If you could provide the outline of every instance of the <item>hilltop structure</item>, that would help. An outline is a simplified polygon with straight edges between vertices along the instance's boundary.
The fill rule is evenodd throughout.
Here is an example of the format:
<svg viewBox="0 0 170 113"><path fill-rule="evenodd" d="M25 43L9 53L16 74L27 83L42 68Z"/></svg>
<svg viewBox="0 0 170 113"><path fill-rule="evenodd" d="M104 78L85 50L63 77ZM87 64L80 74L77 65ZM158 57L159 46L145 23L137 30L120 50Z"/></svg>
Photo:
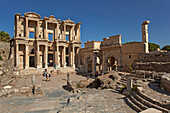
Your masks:
<svg viewBox="0 0 170 113"><path fill-rule="evenodd" d="M70 19L66 20L60 21L60 19L56 19L53 15L49 17L44 17L42 20L40 15L32 12L28 12L22 16L19 14L15 14L15 27L14 46L15 60L14 64L16 68L23 69L27 69L31 67L37 68L60 67L69 67L78 68L80 72L91 73L95 74L96 72L100 73L104 73L108 71L117 70L121 70L124 66L128 65L134 61L138 59L138 54L143 53L148 53L148 27L149 21L144 21L142 25L142 42L139 42L123 44L121 42L121 35L112 36L108 38L103 38L103 41L87 41L85 44L85 48L80 48L81 44L80 35L80 29L81 23L74 24L76 23Z"/></svg>

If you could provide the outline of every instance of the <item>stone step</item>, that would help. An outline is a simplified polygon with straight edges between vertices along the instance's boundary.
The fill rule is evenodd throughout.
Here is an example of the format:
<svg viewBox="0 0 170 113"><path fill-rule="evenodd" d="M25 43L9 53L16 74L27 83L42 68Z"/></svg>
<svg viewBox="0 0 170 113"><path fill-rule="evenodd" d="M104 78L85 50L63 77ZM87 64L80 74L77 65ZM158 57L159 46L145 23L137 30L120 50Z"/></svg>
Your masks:
<svg viewBox="0 0 170 113"><path fill-rule="evenodd" d="M129 98L130 98L132 102L143 110L147 109L148 107L143 104L134 98L133 94L131 94Z"/></svg>
<svg viewBox="0 0 170 113"><path fill-rule="evenodd" d="M132 106L132 110L133 109L137 112L141 112L143 110L140 108L131 101L131 98L130 100L127 96L126 101L130 106L131 108Z"/></svg>
<svg viewBox="0 0 170 113"><path fill-rule="evenodd" d="M136 100L140 101L140 102L150 108L155 108L162 111L166 113L168 113L169 110L168 110L164 108L154 104L150 102L139 96L136 92L132 92L132 93Z"/></svg>
<svg viewBox="0 0 170 113"><path fill-rule="evenodd" d="M118 81L117 84L125 85L126 83Z"/></svg>
<svg viewBox="0 0 170 113"><path fill-rule="evenodd" d="M158 105L162 107L170 110L170 106L167 105L163 105L159 102L155 100L154 100L151 98L147 96L143 93L141 92L139 88L137 90L137 94L146 100L154 104Z"/></svg>

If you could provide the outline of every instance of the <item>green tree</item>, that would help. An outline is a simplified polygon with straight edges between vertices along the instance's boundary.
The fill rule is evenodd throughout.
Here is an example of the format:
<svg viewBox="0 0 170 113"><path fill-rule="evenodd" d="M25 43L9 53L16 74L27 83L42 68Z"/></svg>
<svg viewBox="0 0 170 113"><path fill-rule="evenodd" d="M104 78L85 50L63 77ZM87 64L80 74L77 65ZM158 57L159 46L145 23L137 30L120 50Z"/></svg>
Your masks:
<svg viewBox="0 0 170 113"><path fill-rule="evenodd" d="M166 45L161 49L164 50L170 51L170 45Z"/></svg>
<svg viewBox="0 0 170 113"><path fill-rule="evenodd" d="M0 32L0 41L9 41L11 37L10 36L7 32L1 31Z"/></svg>
<svg viewBox="0 0 170 113"><path fill-rule="evenodd" d="M154 43L149 43L149 51L154 51L158 49L156 48L160 48L160 46Z"/></svg>
<svg viewBox="0 0 170 113"><path fill-rule="evenodd" d="M149 51L154 51L158 49L156 48L160 48L160 46L154 43L149 43ZM136 43L136 41L131 41L133 42L127 42L124 44L135 43Z"/></svg>

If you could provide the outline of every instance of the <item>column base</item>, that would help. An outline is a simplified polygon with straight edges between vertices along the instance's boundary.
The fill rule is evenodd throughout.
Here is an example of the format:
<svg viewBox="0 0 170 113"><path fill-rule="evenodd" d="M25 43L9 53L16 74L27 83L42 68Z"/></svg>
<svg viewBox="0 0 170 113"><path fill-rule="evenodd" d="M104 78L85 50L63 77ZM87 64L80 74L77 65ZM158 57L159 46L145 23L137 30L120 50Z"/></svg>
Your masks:
<svg viewBox="0 0 170 113"><path fill-rule="evenodd" d="M25 69L28 69L30 67L26 66Z"/></svg>
<svg viewBox="0 0 170 113"><path fill-rule="evenodd" d="M45 64L45 68L48 68L47 64L46 66Z"/></svg>
<svg viewBox="0 0 170 113"><path fill-rule="evenodd" d="M39 66L39 65L35 67L37 68L42 68Z"/></svg>

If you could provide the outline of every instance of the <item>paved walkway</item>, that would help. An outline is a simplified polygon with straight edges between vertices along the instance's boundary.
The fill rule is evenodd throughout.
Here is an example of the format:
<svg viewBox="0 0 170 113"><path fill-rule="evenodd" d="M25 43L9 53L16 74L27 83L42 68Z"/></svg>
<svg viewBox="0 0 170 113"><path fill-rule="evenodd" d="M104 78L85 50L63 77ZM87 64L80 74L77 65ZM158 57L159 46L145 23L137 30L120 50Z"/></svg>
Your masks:
<svg viewBox="0 0 170 113"><path fill-rule="evenodd" d="M43 96L39 97L27 97L23 95L14 95L13 94L11 98L1 98L0 101L0 112L3 113L33 113L63 113L115 113L134 113L134 112L124 101L125 97L122 95L113 90L109 90L107 89L103 90L99 90L93 89L89 91L84 90L80 93L75 94L71 93L70 93L62 88L63 85L66 85L66 75L57 75L59 76L55 76L48 82L44 81L42 76L36 76L36 84L40 84L43 89L45 93ZM31 84L31 77L28 76L25 80L25 78L19 80L16 84L16 86L20 86L27 85ZM70 75L71 80L78 80L87 79L83 77L75 75Z"/></svg>

